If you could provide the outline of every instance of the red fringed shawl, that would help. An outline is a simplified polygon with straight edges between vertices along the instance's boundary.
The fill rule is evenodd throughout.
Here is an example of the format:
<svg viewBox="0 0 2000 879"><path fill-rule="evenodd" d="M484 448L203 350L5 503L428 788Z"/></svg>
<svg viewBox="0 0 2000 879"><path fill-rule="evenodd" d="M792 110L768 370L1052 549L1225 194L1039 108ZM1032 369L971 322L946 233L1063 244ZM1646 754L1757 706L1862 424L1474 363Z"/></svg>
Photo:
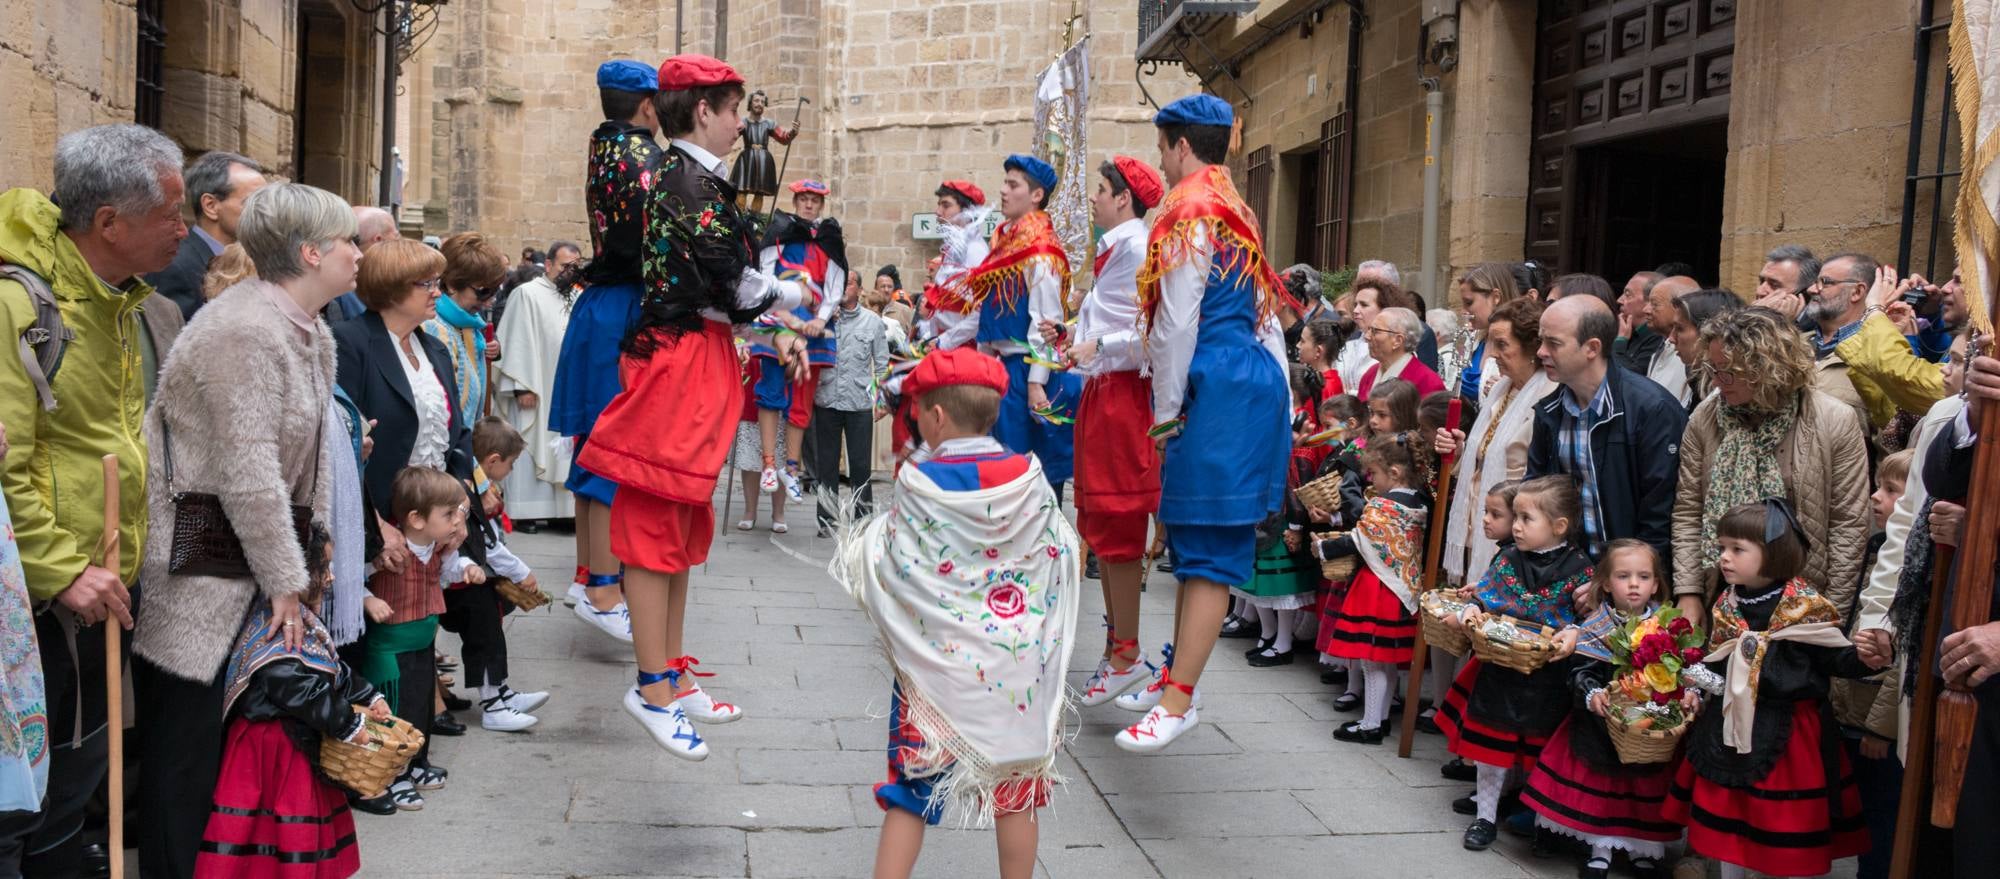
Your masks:
<svg viewBox="0 0 2000 879"><path fill-rule="evenodd" d="M1179 181L1164 199L1151 226L1146 259L1138 274L1138 301L1148 326L1160 300L1160 281L1170 271L1186 262L1191 256L1194 229L1205 228L1214 250L1214 261L1223 267L1226 277L1242 277L1255 286L1259 321L1275 315L1281 304L1302 311L1264 255L1258 221L1234 187L1226 167L1211 164Z"/></svg>
<svg viewBox="0 0 2000 879"><path fill-rule="evenodd" d="M1017 220L1002 224L995 232L987 258L964 276L965 289L956 296L961 313L969 313L980 306L988 296L998 294L1004 307L1013 308L1017 299L1027 291L1027 270L1037 262L1043 262L1055 273L1061 285L1062 298L1067 308L1071 271L1067 256L1046 213L1042 211L1033 211Z"/></svg>

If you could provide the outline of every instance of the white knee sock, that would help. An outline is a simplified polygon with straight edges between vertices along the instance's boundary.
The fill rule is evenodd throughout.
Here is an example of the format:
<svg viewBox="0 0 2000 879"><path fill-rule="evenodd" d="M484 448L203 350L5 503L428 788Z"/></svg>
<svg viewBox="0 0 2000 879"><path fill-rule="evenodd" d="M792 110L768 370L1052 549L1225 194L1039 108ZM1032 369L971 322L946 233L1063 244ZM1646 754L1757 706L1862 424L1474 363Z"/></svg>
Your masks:
<svg viewBox="0 0 2000 879"><path fill-rule="evenodd" d="M484 684L479 687L479 692L481 700L489 700L497 698L500 694L500 685L496 684Z"/></svg>
<svg viewBox="0 0 2000 879"><path fill-rule="evenodd" d="M1497 810L1507 772L1503 768L1482 763L1475 763L1477 775L1474 799L1477 811L1476 818L1497 823Z"/></svg>
<svg viewBox="0 0 2000 879"><path fill-rule="evenodd" d="M1275 641L1272 649L1279 653L1289 652L1293 647L1294 635L1294 629L1297 619L1297 612L1292 610L1274 611L1276 628Z"/></svg>
<svg viewBox="0 0 2000 879"><path fill-rule="evenodd" d="M1431 695L1433 708L1441 708L1444 700L1456 676L1458 657L1438 648L1432 647L1429 654Z"/></svg>
<svg viewBox="0 0 2000 879"><path fill-rule="evenodd" d="M1275 638L1277 625L1276 616L1276 611L1265 607L1256 607L1255 611L1260 627L1260 640L1270 640Z"/></svg>
<svg viewBox="0 0 2000 879"><path fill-rule="evenodd" d="M1393 664L1380 662L1363 662L1359 673L1365 680L1365 692L1363 706L1363 716L1359 726L1364 729L1378 729L1385 722L1390 710L1390 689L1396 678L1396 668Z"/></svg>
<svg viewBox="0 0 2000 879"><path fill-rule="evenodd" d="M1589 859L1586 866L1599 866L1608 869L1612 862L1612 849L1609 844L1600 842L1592 845Z"/></svg>

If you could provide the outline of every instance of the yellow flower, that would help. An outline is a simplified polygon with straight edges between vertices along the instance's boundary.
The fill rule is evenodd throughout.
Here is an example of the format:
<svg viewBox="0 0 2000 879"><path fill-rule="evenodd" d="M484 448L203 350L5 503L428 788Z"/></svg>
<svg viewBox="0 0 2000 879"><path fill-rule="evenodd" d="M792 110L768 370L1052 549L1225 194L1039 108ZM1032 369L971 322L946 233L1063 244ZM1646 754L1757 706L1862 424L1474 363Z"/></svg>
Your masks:
<svg viewBox="0 0 2000 879"><path fill-rule="evenodd" d="M1658 663L1654 663L1645 667L1643 671L1647 683L1657 692L1672 692L1677 686L1677 676L1663 665Z"/></svg>

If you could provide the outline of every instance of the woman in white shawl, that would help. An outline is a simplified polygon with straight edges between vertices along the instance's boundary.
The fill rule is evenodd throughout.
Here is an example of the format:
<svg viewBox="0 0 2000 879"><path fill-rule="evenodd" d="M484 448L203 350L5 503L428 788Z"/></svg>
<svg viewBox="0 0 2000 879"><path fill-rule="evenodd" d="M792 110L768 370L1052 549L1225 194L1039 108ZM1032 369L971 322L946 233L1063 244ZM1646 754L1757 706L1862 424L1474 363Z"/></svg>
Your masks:
<svg viewBox="0 0 2000 879"><path fill-rule="evenodd" d="M1496 484L1525 476L1536 404L1557 387L1541 368L1538 357L1541 304L1529 298L1514 298L1492 309L1485 321L1485 334L1480 346L1485 356L1478 413L1469 431L1439 431L1434 445L1440 455L1458 454L1441 568L1449 582L1461 585L1478 579L1499 548L1485 536L1480 515L1486 495ZM1451 683L1457 660L1434 647L1431 658L1434 690L1440 700Z"/></svg>

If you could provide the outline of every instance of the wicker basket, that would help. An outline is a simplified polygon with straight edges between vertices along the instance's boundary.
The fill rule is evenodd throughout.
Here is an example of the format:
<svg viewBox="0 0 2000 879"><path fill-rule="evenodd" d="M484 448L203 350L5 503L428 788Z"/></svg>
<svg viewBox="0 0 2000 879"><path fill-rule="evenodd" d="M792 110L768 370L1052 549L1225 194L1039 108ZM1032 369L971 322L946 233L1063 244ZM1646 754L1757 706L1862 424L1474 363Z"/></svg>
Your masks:
<svg viewBox="0 0 2000 879"><path fill-rule="evenodd" d="M364 797L371 798L384 793L417 753L425 741L425 735L403 719L392 717L387 723L363 720L371 740L366 744L357 744L329 737L323 738L320 750L320 768L330 779ZM356 705L355 712L361 713L365 710Z"/></svg>
<svg viewBox="0 0 2000 879"><path fill-rule="evenodd" d="M1347 582L1358 569L1359 559L1355 556L1349 555L1330 560L1321 561L1320 566L1323 578L1335 583ZM1343 535L1338 533L1316 532L1310 535L1314 541L1334 540Z"/></svg>
<svg viewBox="0 0 2000 879"><path fill-rule="evenodd" d="M522 611L532 611L550 603L552 599L547 593L537 588L528 588L510 579L498 578L494 581L494 588L506 600Z"/></svg>
<svg viewBox="0 0 2000 879"><path fill-rule="evenodd" d="M1624 722L1614 702L1612 713L1604 719L1607 730L1622 763L1630 764L1653 764L1669 762L1674 758L1679 742L1692 724L1685 720L1678 726L1671 729L1637 728Z"/></svg>
<svg viewBox="0 0 2000 879"><path fill-rule="evenodd" d="M1451 591L1441 589L1424 592L1419 599L1419 617L1424 639L1427 646L1441 649L1456 656L1463 656L1470 648L1469 637L1465 629L1452 627L1443 620L1447 614L1456 614L1464 605L1452 598Z"/></svg>
<svg viewBox="0 0 2000 879"><path fill-rule="evenodd" d="M1330 512L1339 510L1341 474L1337 471L1328 473L1298 486L1294 491L1299 501L1307 507Z"/></svg>
<svg viewBox="0 0 2000 879"><path fill-rule="evenodd" d="M1506 617L1493 617L1512 625L1517 633L1515 638L1503 641L1488 637L1483 628L1492 620L1470 628L1468 640L1475 655L1484 662L1504 667L1525 674L1533 673L1549 663L1554 647L1553 642L1554 632L1551 628Z"/></svg>

